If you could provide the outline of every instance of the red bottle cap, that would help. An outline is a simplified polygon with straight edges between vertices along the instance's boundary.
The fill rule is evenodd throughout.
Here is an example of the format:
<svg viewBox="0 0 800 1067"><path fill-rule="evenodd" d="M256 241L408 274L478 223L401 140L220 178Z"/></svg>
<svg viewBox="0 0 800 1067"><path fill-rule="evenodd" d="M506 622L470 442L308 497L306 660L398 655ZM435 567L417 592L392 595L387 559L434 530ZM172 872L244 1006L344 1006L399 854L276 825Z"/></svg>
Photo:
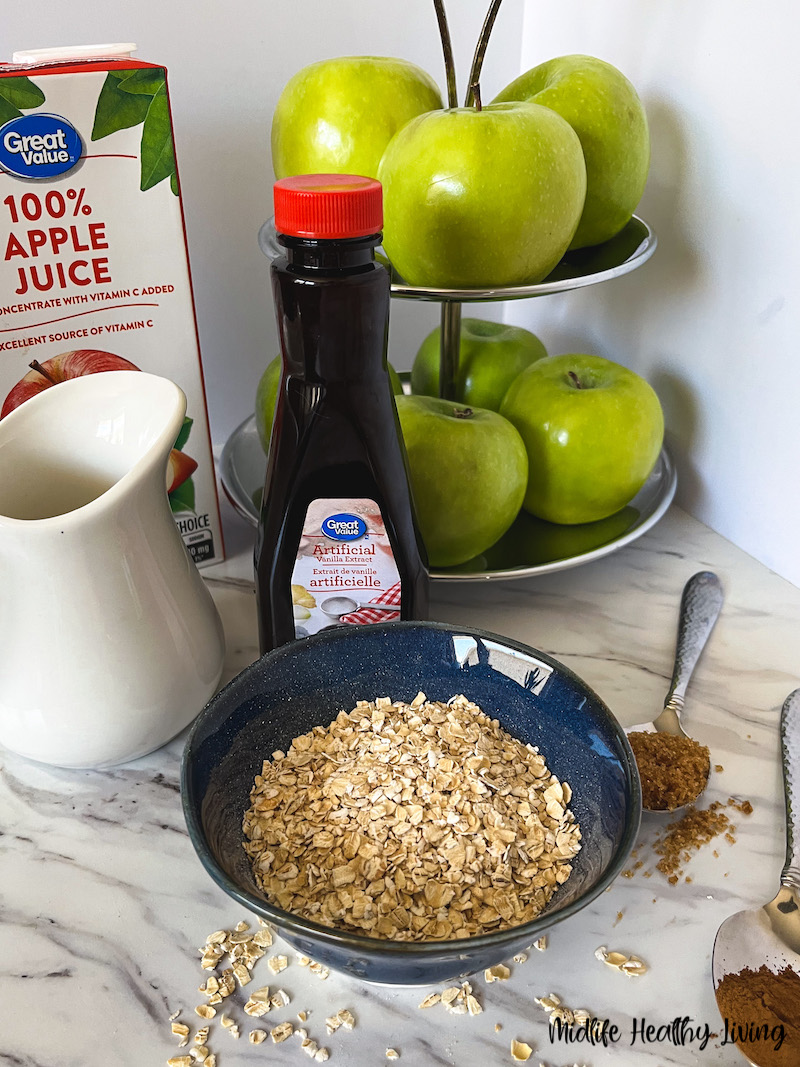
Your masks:
<svg viewBox="0 0 800 1067"><path fill-rule="evenodd" d="M300 175L281 179L274 184L274 205L275 225L278 233L304 238L335 239L363 237L381 232L383 222L382 199L382 186L377 180L366 177L340 174L318 174L314 175Z"/></svg>

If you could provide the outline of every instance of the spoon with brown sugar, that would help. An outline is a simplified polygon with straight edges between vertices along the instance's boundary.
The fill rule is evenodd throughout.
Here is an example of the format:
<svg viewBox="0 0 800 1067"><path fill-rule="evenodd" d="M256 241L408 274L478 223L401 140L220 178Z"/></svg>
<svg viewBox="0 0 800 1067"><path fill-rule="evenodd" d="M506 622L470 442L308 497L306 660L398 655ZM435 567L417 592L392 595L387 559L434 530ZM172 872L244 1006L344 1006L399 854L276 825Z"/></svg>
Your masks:
<svg viewBox="0 0 800 1067"><path fill-rule="evenodd" d="M688 683L719 615L723 601L722 587L718 577L711 572L703 571L692 576L685 585L681 601L674 669L671 684L662 711L652 723L639 724L629 729L627 735L637 761L642 787L644 811L671 813L697 800L706 786L710 770L710 758L708 749L689 736L682 727L681 719Z"/></svg>
<svg viewBox="0 0 800 1067"><path fill-rule="evenodd" d="M718 1007L725 1023L727 1040L735 1042L740 1051L758 1067L796 1067L800 1062L800 689L796 689L785 701L781 714L780 731L786 816L787 851L778 893L774 899L759 909L741 911L727 918L718 930L713 950L712 975Z"/></svg>

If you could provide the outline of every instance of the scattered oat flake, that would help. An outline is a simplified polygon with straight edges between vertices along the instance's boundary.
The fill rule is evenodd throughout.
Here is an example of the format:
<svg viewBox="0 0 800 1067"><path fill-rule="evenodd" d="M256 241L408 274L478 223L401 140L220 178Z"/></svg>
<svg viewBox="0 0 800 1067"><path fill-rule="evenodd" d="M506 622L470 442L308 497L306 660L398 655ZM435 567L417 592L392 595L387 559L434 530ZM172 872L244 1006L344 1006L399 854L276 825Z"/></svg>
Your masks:
<svg viewBox="0 0 800 1067"><path fill-rule="evenodd" d="M342 1009L337 1013L337 1017L342 1025L348 1030L352 1030L355 1026L356 1021L351 1012L347 1009Z"/></svg>
<svg viewBox="0 0 800 1067"><path fill-rule="evenodd" d="M307 1020L308 1015L306 1011L301 1011L297 1013L297 1017L299 1021L304 1022Z"/></svg>
<svg viewBox="0 0 800 1067"><path fill-rule="evenodd" d="M513 961L518 964L526 963L528 956L524 953L518 953L513 957Z"/></svg>
<svg viewBox="0 0 800 1067"><path fill-rule="evenodd" d="M442 994L435 992L426 996L419 1005L419 1009L426 1009L440 1002L442 998Z"/></svg>
<svg viewBox="0 0 800 1067"><path fill-rule="evenodd" d="M192 1058L188 1055L180 1056L173 1057L167 1060L168 1067L192 1067Z"/></svg>
<svg viewBox="0 0 800 1067"><path fill-rule="evenodd" d="M314 1058L318 1049L318 1045L316 1041L307 1037L301 1042L301 1048L310 1058Z"/></svg>
<svg viewBox="0 0 800 1067"><path fill-rule="evenodd" d="M272 1006L269 1001L257 1000L251 997L244 1005L244 1012L252 1017L261 1017L269 1012Z"/></svg>
<svg viewBox="0 0 800 1067"><path fill-rule="evenodd" d="M385 1056L387 1060L399 1060L400 1056L399 1052L393 1048L387 1048L385 1052Z"/></svg>
<svg viewBox="0 0 800 1067"><path fill-rule="evenodd" d="M498 1022L499 1023L495 1023L494 1030L499 1033L502 1029L502 1024Z"/></svg>
<svg viewBox="0 0 800 1067"><path fill-rule="evenodd" d="M329 1049L322 1047L317 1050L317 1051L314 1057L315 1061L319 1062L323 1062L329 1060Z"/></svg>
<svg viewBox="0 0 800 1067"><path fill-rule="evenodd" d="M202 1018L209 1019L213 1018L216 1014L216 1008L207 1004L195 1006L195 1013Z"/></svg>
<svg viewBox="0 0 800 1067"><path fill-rule="evenodd" d="M604 945L595 951L596 958L613 968L618 970L630 977L644 975L647 971L647 966L638 956L625 954L617 951L609 952Z"/></svg>
<svg viewBox="0 0 800 1067"><path fill-rule="evenodd" d="M189 1026L183 1023L173 1022L171 1028L171 1032L175 1035L183 1037L188 1037L189 1033Z"/></svg>
<svg viewBox="0 0 800 1067"><path fill-rule="evenodd" d="M302 967L306 967L310 965L311 961L310 957L303 955L297 955L297 962L298 966Z"/></svg>
<svg viewBox="0 0 800 1067"><path fill-rule="evenodd" d="M526 1043L515 1040L511 1040L511 1053L512 1059L518 1062L524 1062L528 1061L533 1051L532 1047Z"/></svg>
<svg viewBox="0 0 800 1067"><path fill-rule="evenodd" d="M210 1029L209 1025L200 1029L196 1032L194 1040L196 1045L205 1045Z"/></svg>
<svg viewBox="0 0 800 1067"><path fill-rule="evenodd" d="M626 961L627 957L622 953L616 951L612 951L607 953L603 961L606 964L614 968L619 968Z"/></svg>
<svg viewBox="0 0 800 1067"><path fill-rule="evenodd" d="M288 1021L280 1024L270 1031L270 1035L274 1043L280 1043L284 1041L292 1035L294 1029L292 1023Z"/></svg>
<svg viewBox="0 0 800 1067"><path fill-rule="evenodd" d="M509 978L511 973L510 969L505 964L498 964L489 968L484 971L484 977L486 981L490 983L497 980L505 980Z"/></svg>
<svg viewBox="0 0 800 1067"><path fill-rule="evenodd" d="M262 1029L255 1029L249 1032L248 1038L251 1044L259 1044L266 1040L268 1035L266 1031Z"/></svg>
<svg viewBox="0 0 800 1067"><path fill-rule="evenodd" d="M197 1045L190 1050L190 1056L195 1063L204 1063L210 1051L206 1045Z"/></svg>
<svg viewBox="0 0 800 1067"><path fill-rule="evenodd" d="M466 1002L468 1011L471 1016L474 1016L479 1014L484 1010L475 996L469 993L466 998Z"/></svg>
<svg viewBox="0 0 800 1067"><path fill-rule="evenodd" d="M235 1020L231 1017L224 1013L223 1013L220 1021L223 1028L229 1028L235 1025Z"/></svg>
<svg viewBox="0 0 800 1067"><path fill-rule="evenodd" d="M545 951L548 946L548 939L547 935L544 935L535 941L533 947L539 951Z"/></svg>
<svg viewBox="0 0 800 1067"><path fill-rule="evenodd" d="M181 1010L182 1009L178 1009L168 1016L168 1021L172 1022L173 1020L177 1019L180 1014Z"/></svg>
<svg viewBox="0 0 800 1067"><path fill-rule="evenodd" d="M341 1020L336 1016L332 1016L325 1019L327 1033L330 1035L336 1032L341 1025Z"/></svg>
<svg viewBox="0 0 800 1067"><path fill-rule="evenodd" d="M267 962L269 968L274 975L279 973L288 967L288 958L284 955L277 955L269 958Z"/></svg>
<svg viewBox="0 0 800 1067"><path fill-rule="evenodd" d="M642 960L635 956L631 956L621 965L620 969L626 974L632 976L640 976L647 972L647 966Z"/></svg>

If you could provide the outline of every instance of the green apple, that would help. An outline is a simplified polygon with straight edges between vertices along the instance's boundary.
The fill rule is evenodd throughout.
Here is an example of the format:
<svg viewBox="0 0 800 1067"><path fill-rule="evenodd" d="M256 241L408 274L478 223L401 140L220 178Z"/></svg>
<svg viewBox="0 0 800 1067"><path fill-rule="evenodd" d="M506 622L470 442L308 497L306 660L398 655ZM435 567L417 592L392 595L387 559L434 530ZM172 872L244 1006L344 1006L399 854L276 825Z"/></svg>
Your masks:
<svg viewBox="0 0 800 1067"><path fill-rule="evenodd" d="M256 393L255 410L255 418L258 435L264 452L268 452L278 392L281 376L282 362L280 357L276 357L268 364L259 381ZM388 368L393 395L400 395L403 391L402 384L398 375L394 368L389 363Z"/></svg>
<svg viewBox="0 0 800 1067"><path fill-rule="evenodd" d="M527 481L527 457L521 437L510 423L495 412L465 407L453 402L425 396L399 396L396 403L408 459L411 484L419 527L431 567L448 567L462 563L481 553L504 533L519 512Z"/></svg>
<svg viewBox="0 0 800 1067"><path fill-rule="evenodd" d="M281 377L282 361L280 357L275 357L267 366L260 379L257 387L255 405L255 418L258 435L265 454L268 452L277 399L277 395Z"/></svg>
<svg viewBox="0 0 800 1067"><path fill-rule="evenodd" d="M459 362L455 398L463 404L497 411L508 387L517 375L533 362L548 355L544 346L536 335L523 328L481 319L465 318L461 320ZM440 348L441 329L437 327L424 340L416 356L411 373L411 389L414 394L439 396Z"/></svg>
<svg viewBox="0 0 800 1067"><path fill-rule="evenodd" d="M329 59L314 63L295 74L283 89L274 112L271 135L273 167L277 178L306 173L348 173L376 177L381 156L394 134L416 115L442 107L442 98L436 83L424 70L406 60L377 56L353 56Z"/></svg>
<svg viewBox="0 0 800 1067"><path fill-rule="evenodd" d="M384 186L384 248L398 273L411 285L451 288L490 288L540 282L553 269L571 242L583 208L587 176L579 139L569 124L552 110L533 103L501 103L478 108L456 108L430 112L413 119L394 136L382 157L377 176Z"/></svg>
<svg viewBox="0 0 800 1067"><path fill-rule="evenodd" d="M641 488L655 464L663 442L664 422L660 401L651 386L639 375L620 365L596 355L570 354L547 357L529 366L509 387L499 412L516 426L526 445L529 463L528 483L523 504L527 511L550 522L570 524L594 522L617 512L629 502Z"/></svg>
<svg viewBox="0 0 800 1067"><path fill-rule="evenodd" d="M643 105L633 85L617 68L606 62L586 55L567 55L543 63L518 77L495 98L495 102L528 100L553 109L571 125L580 139L586 164L587 186L585 207L570 247L579 248L604 242L620 231L630 219L643 193L649 169L650 149L648 125Z"/></svg>

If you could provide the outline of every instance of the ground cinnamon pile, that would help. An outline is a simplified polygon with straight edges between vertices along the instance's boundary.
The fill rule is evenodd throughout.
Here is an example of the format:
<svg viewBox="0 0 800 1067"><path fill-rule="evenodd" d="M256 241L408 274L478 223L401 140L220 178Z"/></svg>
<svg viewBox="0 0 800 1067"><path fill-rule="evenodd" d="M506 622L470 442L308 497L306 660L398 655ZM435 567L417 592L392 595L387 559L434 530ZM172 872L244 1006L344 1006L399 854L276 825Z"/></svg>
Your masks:
<svg viewBox="0 0 800 1067"><path fill-rule="evenodd" d="M642 803L647 810L671 811L697 799L706 784L710 769L709 749L691 738L659 732L636 731L627 735L638 765L642 788Z"/></svg>
<svg viewBox="0 0 800 1067"><path fill-rule="evenodd" d="M725 975L716 990L718 1008L725 1021L725 1041L734 1041L741 1051L761 1067L797 1067L800 1062L800 976L788 966L776 974L763 965L758 970L744 969L738 973Z"/></svg>
<svg viewBox="0 0 800 1067"><path fill-rule="evenodd" d="M661 858L655 866L672 884L676 884L683 873L683 868L693 853L719 835L724 835L730 844L735 843L736 826L732 823L725 809L732 808L744 814L751 814L753 809L749 801L741 801L731 797L726 804L715 802L705 809L697 809L693 806L679 819L669 824L665 833L654 842L653 849Z"/></svg>

